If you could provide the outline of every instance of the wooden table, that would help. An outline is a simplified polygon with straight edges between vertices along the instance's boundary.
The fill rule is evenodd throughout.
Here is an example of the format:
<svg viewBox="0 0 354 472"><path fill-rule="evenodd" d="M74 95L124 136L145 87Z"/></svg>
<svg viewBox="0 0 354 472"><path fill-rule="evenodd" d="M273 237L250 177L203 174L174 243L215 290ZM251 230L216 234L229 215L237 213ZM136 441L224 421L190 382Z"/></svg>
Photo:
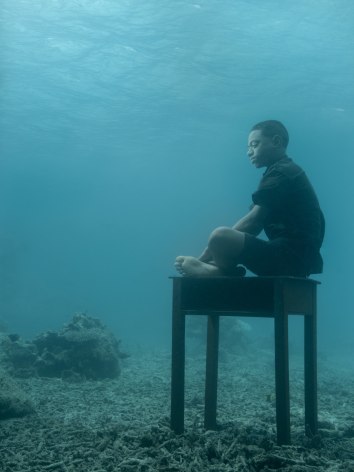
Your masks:
<svg viewBox="0 0 354 472"><path fill-rule="evenodd" d="M204 425L206 429L216 429L219 328L219 316L268 317L274 318L275 342L275 380L277 440L278 444L290 444L289 358L288 351L288 314L304 315L305 413L305 427L307 434L317 434L317 356L316 303L317 281L310 279L291 277L173 277L172 354L171 409L171 427L178 435L184 431L185 350L185 315L208 315L206 366L205 405Z"/></svg>

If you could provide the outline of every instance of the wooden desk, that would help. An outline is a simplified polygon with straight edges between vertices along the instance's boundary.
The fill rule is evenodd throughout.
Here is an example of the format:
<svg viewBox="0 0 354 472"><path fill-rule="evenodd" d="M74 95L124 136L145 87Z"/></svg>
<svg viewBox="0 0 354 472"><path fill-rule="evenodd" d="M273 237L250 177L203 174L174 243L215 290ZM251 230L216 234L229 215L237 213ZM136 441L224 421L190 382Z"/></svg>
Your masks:
<svg viewBox="0 0 354 472"><path fill-rule="evenodd" d="M305 427L308 434L317 434L317 356L316 303L317 281L310 279L290 277L173 277L172 354L171 409L171 427L178 435L184 431L185 348L185 315L208 315L205 399L205 412L204 423L206 429L216 429L219 322L219 316L268 317L274 318L275 342L275 371L277 444L290 444L289 356L288 355L288 314L304 315L305 410Z"/></svg>

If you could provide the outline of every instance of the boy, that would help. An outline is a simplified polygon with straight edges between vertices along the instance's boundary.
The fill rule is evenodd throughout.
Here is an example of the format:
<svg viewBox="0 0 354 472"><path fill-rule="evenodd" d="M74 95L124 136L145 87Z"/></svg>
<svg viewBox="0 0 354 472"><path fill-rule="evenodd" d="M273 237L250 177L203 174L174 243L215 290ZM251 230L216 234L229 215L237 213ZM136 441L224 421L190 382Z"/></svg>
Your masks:
<svg viewBox="0 0 354 472"><path fill-rule="evenodd" d="M305 277L315 273L322 273L323 264L320 249L323 241L325 226L324 218L316 195L304 171L287 156L286 151L289 140L288 132L282 123L273 119L256 124L251 130L248 140L248 155L252 164L257 168L266 168L257 190L252 195L253 204L250 211L232 227L219 227L211 233L207 247L199 258L188 256L177 256L175 266L182 275L195 276L244 275L245 271L242 267L236 267L240 264L256 274L266 276L294 276ZM269 240L257 238L263 229Z"/></svg>

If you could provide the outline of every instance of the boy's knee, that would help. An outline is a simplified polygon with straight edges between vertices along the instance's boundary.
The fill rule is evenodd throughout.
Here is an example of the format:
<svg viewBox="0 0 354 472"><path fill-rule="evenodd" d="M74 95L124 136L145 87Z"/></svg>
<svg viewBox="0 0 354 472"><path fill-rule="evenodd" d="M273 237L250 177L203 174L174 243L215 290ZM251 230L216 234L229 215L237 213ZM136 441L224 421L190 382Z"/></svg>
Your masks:
<svg viewBox="0 0 354 472"><path fill-rule="evenodd" d="M223 243L230 237L230 233L234 231L231 228L222 226L215 229L211 234L209 240L209 245L220 245L218 244Z"/></svg>
<svg viewBox="0 0 354 472"><path fill-rule="evenodd" d="M222 252L228 251L234 252L238 252L243 249L244 243L244 233L242 233L229 227L222 226L217 228L212 232L210 236L208 245L211 250L222 250Z"/></svg>

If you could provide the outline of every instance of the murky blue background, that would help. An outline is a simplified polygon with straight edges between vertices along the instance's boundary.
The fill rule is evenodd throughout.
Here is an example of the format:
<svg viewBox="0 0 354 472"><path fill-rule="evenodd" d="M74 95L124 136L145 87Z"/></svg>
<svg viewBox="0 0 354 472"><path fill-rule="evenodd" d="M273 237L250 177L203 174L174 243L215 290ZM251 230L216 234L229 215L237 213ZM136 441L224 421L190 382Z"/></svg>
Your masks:
<svg viewBox="0 0 354 472"><path fill-rule="evenodd" d="M289 155L307 171L317 191L328 224L324 250L325 267L319 299L320 347L340 347L353 343L353 246L354 52L354 4L352 0L287 1L273 0L5 0L1 1L1 75L0 246L0 315L8 324L11 331L30 337L46 329L57 329L79 310L100 318L124 340L168 345L170 338L171 284L167 277L174 274L173 263L176 254L199 254L205 245L209 232L218 225L231 225L245 213L263 170L254 170L246 156L247 131L256 122L269 118L283 120L290 132Z"/></svg>

